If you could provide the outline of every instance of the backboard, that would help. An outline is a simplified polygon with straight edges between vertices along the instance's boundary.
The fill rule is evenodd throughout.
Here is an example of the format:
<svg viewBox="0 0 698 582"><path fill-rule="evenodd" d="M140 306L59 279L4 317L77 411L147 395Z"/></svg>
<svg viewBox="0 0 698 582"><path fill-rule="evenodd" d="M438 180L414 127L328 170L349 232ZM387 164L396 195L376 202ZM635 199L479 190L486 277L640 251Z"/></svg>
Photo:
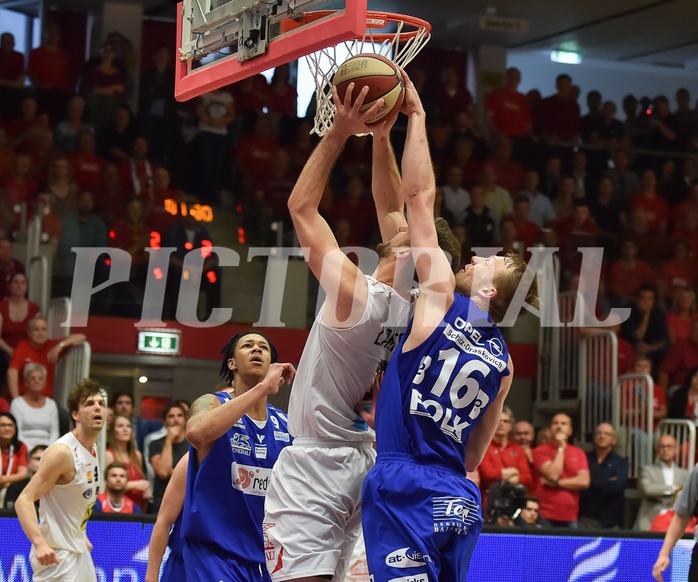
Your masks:
<svg viewBox="0 0 698 582"><path fill-rule="evenodd" d="M363 35L366 28L367 0L205 0L184 0L178 4L177 16L178 60L175 76L175 98L184 101L291 61L326 47ZM334 10L320 19L298 27L293 22L304 13L314 10L320 6ZM208 63L210 55L222 55Z"/></svg>

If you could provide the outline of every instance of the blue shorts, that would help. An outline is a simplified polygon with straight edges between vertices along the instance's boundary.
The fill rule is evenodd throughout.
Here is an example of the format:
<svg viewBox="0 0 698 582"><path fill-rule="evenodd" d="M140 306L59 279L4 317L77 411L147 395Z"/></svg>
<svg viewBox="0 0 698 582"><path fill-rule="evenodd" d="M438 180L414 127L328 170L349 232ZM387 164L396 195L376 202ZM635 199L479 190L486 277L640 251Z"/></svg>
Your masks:
<svg viewBox="0 0 698 582"><path fill-rule="evenodd" d="M186 582L187 578L186 579L184 559L181 554L173 554L171 551L161 572L160 582Z"/></svg>
<svg viewBox="0 0 698 582"><path fill-rule="evenodd" d="M377 463L365 480L362 494L363 526L369 573L374 582L402 581L419 582L466 582L469 564L482 528L479 488L464 476L445 470L417 464L413 458L407 455L385 453L379 454Z"/></svg>
<svg viewBox="0 0 698 582"><path fill-rule="evenodd" d="M252 562L229 556L223 556L219 547L197 542L186 538L183 555L186 573L186 582L209 582L213 581L238 582L271 582L265 563Z"/></svg>

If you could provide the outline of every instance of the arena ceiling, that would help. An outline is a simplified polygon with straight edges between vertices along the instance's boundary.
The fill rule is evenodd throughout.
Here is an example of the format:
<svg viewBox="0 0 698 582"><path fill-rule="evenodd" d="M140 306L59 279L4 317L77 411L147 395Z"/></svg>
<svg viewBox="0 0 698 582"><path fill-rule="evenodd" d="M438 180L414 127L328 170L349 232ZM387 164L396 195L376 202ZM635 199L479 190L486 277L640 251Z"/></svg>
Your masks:
<svg viewBox="0 0 698 582"><path fill-rule="evenodd" d="M687 69L698 69L698 1L693 0L398 0L368 0L370 9L408 13L431 21L433 28L432 44L463 48L484 45L504 46L512 50L538 51L571 50L579 52L585 58ZM172 0L141 0L147 15L155 17L174 18L176 1ZM507 32L481 28L481 17L486 16L517 20L527 31ZM101 0L45 0L45 5L84 10L95 7ZM36 13L38 6L37 0L0 0L0 7L13 8Z"/></svg>

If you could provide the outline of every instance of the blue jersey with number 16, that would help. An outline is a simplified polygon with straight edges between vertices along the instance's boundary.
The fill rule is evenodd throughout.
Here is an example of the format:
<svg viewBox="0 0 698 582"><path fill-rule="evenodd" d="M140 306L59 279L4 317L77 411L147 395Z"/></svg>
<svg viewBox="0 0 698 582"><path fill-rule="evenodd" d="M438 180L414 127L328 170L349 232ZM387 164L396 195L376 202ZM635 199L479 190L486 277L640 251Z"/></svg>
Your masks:
<svg viewBox="0 0 698 582"><path fill-rule="evenodd" d="M389 364L380 389L376 410L376 437L378 453L403 453L412 456L421 464L442 467L465 475L465 447L468 437L489 404L498 394L502 378L508 375L508 350L500 331L492 322L490 316L467 297L455 293L454 300L442 322L422 345L403 353L403 344L411 329L412 322Z"/></svg>

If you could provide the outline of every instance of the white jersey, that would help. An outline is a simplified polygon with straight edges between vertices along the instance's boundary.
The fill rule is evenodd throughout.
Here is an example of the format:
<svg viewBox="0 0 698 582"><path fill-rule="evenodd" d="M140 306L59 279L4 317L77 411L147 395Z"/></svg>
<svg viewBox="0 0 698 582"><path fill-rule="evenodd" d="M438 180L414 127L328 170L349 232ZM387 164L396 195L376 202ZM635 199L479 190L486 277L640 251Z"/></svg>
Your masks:
<svg viewBox="0 0 698 582"><path fill-rule="evenodd" d="M95 448L90 452L80 443L73 433L69 432L60 438L50 447L65 446L70 449L75 469L75 476L71 483L54 485L51 489L40 501L39 517L40 519L39 528L49 547L79 553L86 552L85 533L86 523L92 512L97 497L101 473Z"/></svg>
<svg viewBox="0 0 698 582"><path fill-rule="evenodd" d="M354 441L373 441L375 435L357 414L355 408L370 391L376 373L391 357L404 333L410 313L411 300L402 298L390 287L365 274L368 286L367 305L359 322L351 328L340 329L327 326L322 320L322 309L314 322L299 363L289 402L288 427L294 438L324 438Z"/></svg>

